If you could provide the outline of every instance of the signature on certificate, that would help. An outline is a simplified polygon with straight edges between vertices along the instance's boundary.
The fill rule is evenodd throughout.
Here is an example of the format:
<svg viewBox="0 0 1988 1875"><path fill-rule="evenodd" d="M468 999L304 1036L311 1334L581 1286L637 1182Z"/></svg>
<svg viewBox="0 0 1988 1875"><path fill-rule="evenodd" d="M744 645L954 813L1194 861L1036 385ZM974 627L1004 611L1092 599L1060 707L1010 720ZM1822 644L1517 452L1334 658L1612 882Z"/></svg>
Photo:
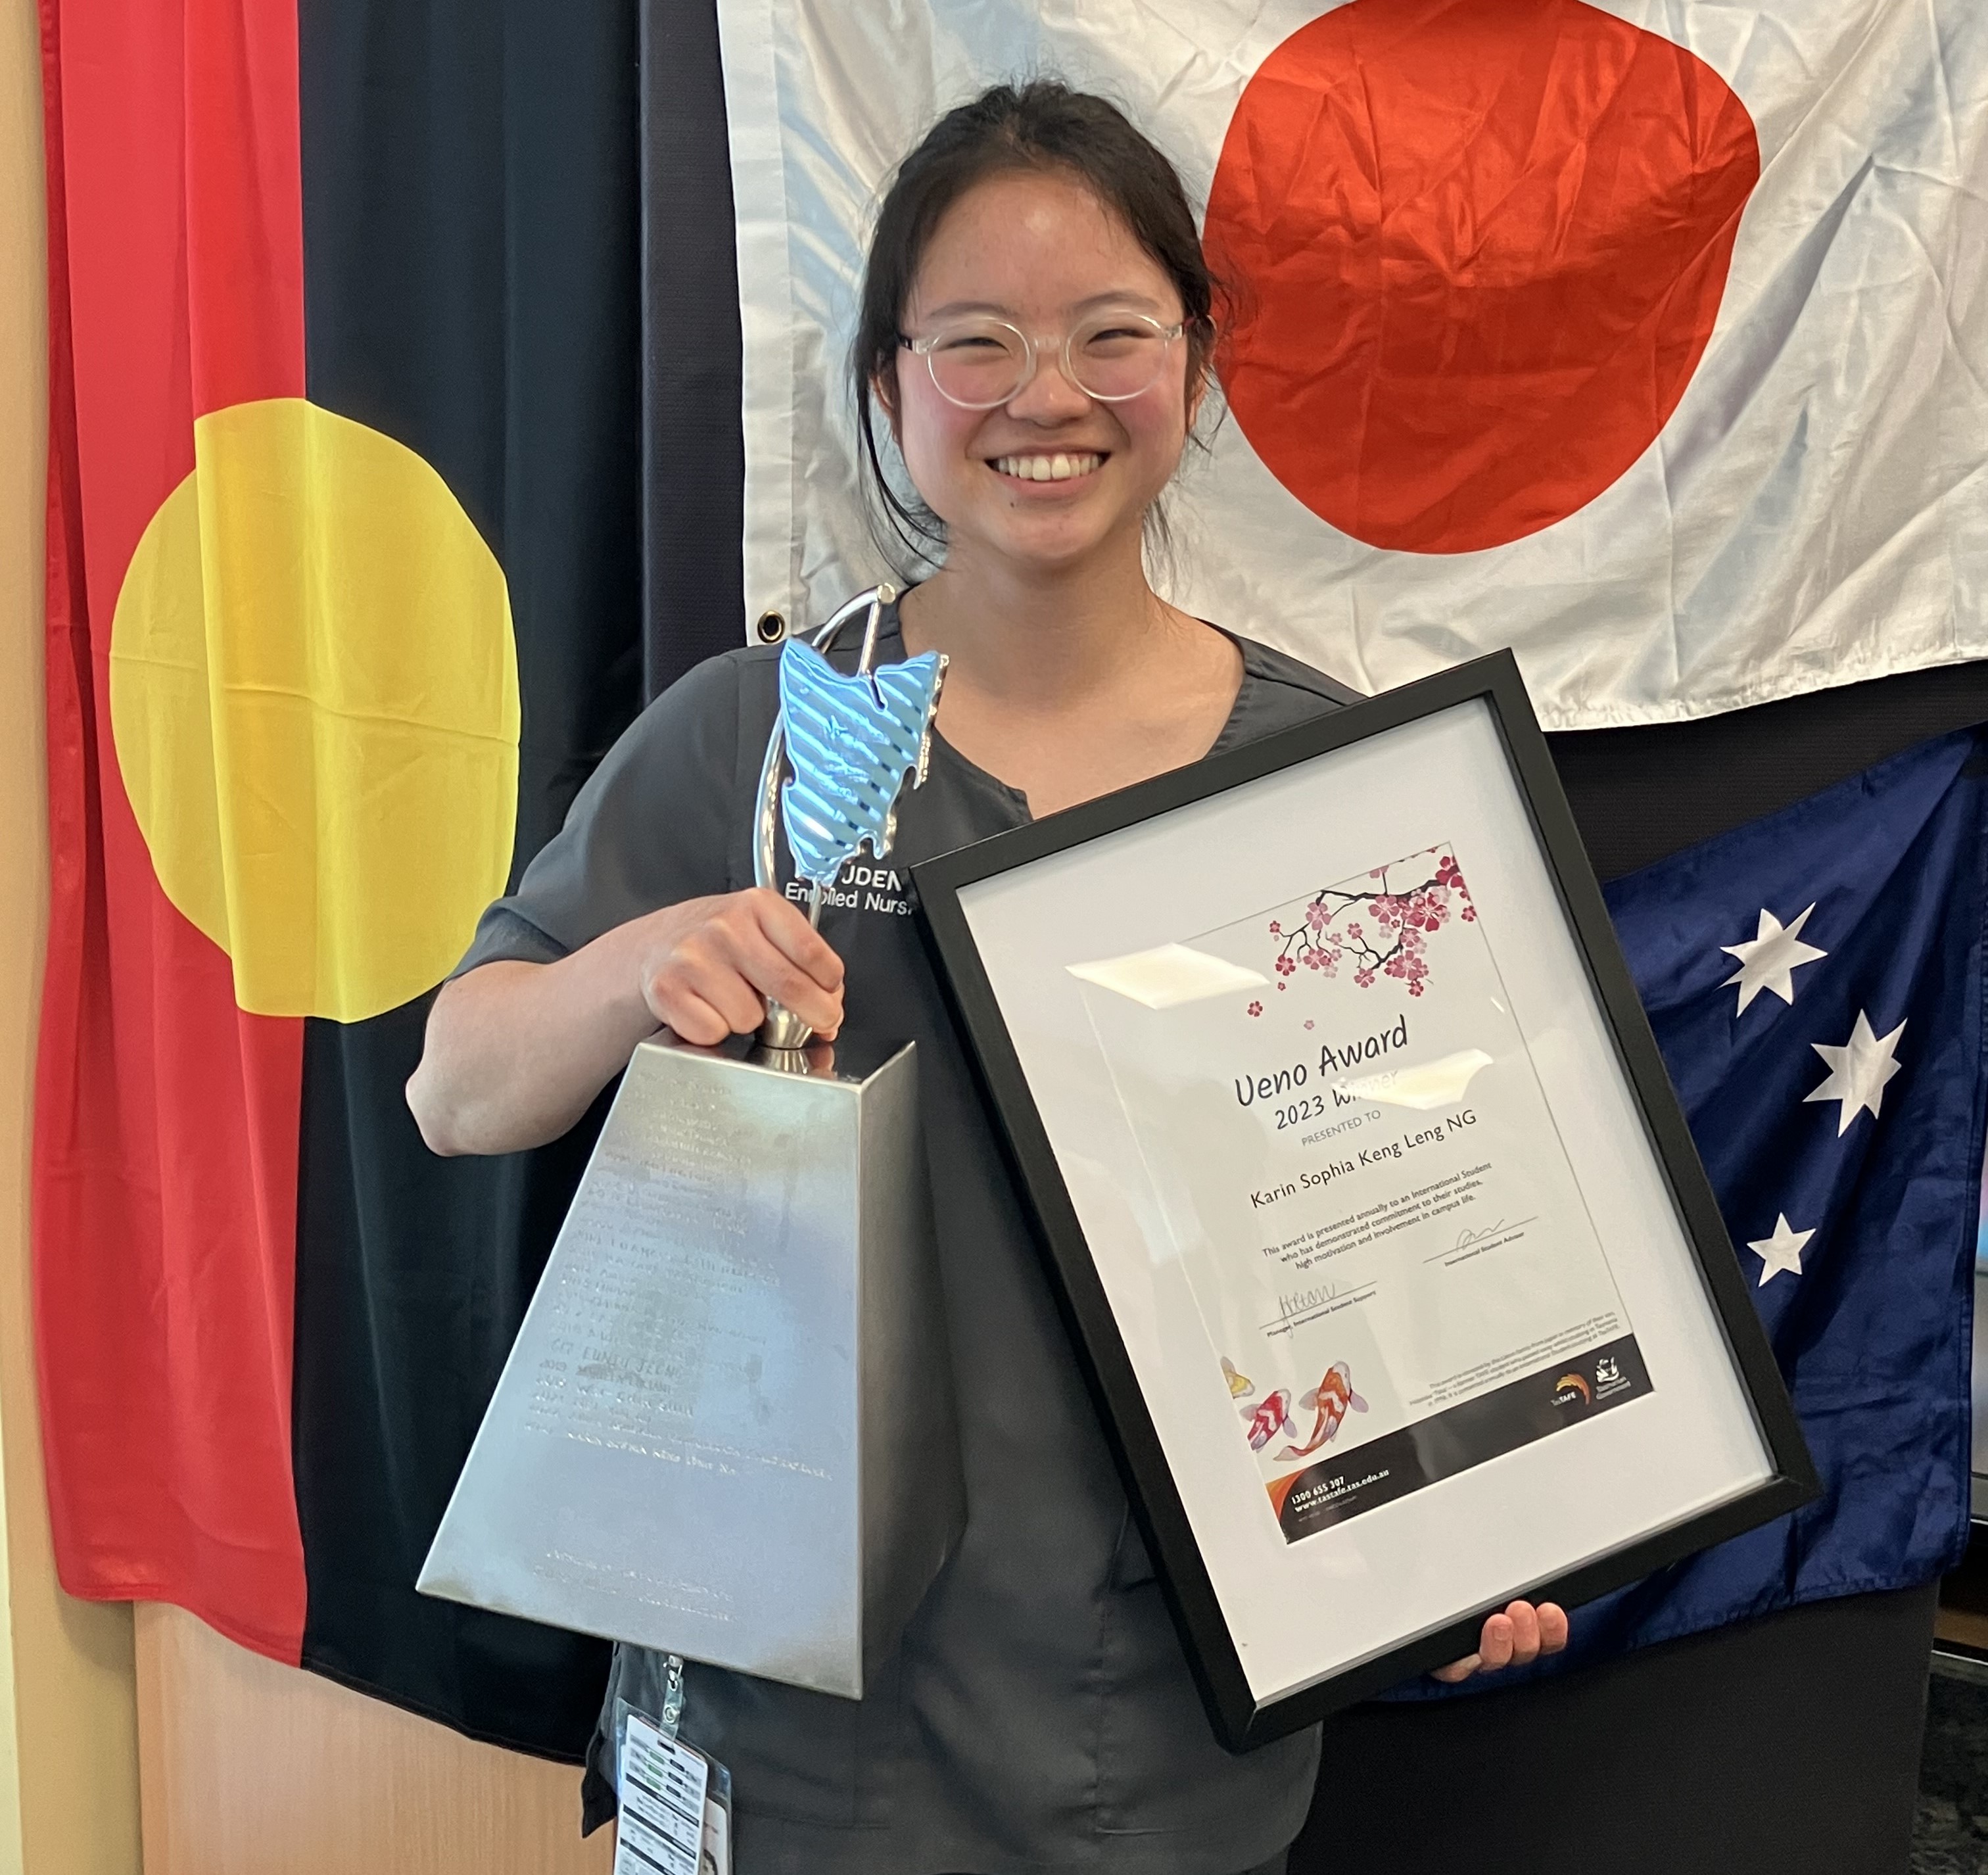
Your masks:
<svg viewBox="0 0 1988 1875"><path fill-rule="evenodd" d="M1492 1224L1474 1230L1466 1229L1460 1232L1450 1254L1483 1244L1503 1236L1514 1235L1538 1219L1536 1215L1509 1223L1502 1219Z"/></svg>

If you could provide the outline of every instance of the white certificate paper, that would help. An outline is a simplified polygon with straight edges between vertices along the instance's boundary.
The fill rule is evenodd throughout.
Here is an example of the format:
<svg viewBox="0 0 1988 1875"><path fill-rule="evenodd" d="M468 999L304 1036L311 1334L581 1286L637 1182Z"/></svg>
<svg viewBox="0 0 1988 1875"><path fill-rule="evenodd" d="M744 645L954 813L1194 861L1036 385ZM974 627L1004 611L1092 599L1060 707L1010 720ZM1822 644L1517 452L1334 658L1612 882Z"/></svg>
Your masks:
<svg viewBox="0 0 1988 1875"><path fill-rule="evenodd" d="M1318 885L1297 898L1161 948L1071 965L1094 1034L1234 1407L1236 1463L1254 1467L1270 1518L1292 1544L1654 1391L1634 1329L1516 1019L1456 844L1446 841Z"/></svg>

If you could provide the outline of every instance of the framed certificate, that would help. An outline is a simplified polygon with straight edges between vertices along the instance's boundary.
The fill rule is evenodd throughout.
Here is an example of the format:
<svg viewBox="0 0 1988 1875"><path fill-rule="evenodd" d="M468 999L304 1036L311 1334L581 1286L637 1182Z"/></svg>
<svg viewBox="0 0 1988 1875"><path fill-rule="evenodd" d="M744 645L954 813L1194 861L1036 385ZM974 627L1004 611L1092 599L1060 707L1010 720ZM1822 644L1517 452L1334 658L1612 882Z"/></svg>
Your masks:
<svg viewBox="0 0 1988 1875"><path fill-rule="evenodd" d="M912 868L921 918L1022 1183L1148 1546L1218 1732L1244 1748L1474 1649L1483 1616L1518 1596L1577 1603L1795 1508L1816 1489L1807 1451L1512 658L1496 655Z"/></svg>

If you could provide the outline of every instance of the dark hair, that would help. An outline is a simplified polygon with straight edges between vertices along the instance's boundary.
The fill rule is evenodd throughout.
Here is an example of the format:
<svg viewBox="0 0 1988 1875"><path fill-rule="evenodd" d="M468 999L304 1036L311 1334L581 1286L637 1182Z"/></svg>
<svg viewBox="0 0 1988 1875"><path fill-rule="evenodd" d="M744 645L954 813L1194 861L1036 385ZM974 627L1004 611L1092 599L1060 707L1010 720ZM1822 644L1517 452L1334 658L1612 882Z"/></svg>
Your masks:
<svg viewBox="0 0 1988 1875"><path fill-rule="evenodd" d="M908 499L891 485L874 435L872 381L888 374L899 352L903 310L927 246L945 214L972 188L992 176L1016 171L1063 171L1092 191L1171 278L1182 303L1190 386L1206 379L1215 334L1212 310L1219 288L1205 261L1185 194L1173 164L1107 100L1040 78L1018 85L999 84L942 117L900 164L880 207L867 256L851 363L862 473L888 528L912 552L926 558L945 540L944 524L913 492Z"/></svg>

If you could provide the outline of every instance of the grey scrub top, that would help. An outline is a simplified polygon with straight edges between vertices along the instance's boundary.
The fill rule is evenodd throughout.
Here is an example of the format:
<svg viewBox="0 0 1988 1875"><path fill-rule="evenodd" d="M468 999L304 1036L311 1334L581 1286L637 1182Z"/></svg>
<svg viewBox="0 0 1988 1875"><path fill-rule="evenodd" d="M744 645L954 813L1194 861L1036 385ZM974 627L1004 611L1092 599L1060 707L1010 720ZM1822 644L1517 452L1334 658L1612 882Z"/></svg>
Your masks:
<svg viewBox="0 0 1988 1875"><path fill-rule="evenodd" d="M915 1039L967 1497L965 1533L867 1696L857 1703L695 1665L688 1669L683 1735L729 1765L734 1782L739 1875L933 1875L1077 1869L1116 1875L1223 1875L1273 1857L1303 1824L1318 1761L1317 1728L1237 1757L1216 1743L1195 1692L1013 1188L909 910L904 866L1026 822L1027 800L935 737L927 782L900 798L895 845L876 884L823 912L822 930L846 963L844 1038ZM462 969L502 958L552 962L626 921L678 901L750 886L752 800L777 703L776 648L729 652L695 669L651 706L610 752L513 895L489 909ZM1280 653L1240 641L1245 674L1218 752L1354 700L1354 693ZM620 1647L610 1690L654 1714L661 1703L661 1660ZM877 661L905 655L894 608L883 618ZM597 1736L590 1789L597 1815L606 1758Z"/></svg>

